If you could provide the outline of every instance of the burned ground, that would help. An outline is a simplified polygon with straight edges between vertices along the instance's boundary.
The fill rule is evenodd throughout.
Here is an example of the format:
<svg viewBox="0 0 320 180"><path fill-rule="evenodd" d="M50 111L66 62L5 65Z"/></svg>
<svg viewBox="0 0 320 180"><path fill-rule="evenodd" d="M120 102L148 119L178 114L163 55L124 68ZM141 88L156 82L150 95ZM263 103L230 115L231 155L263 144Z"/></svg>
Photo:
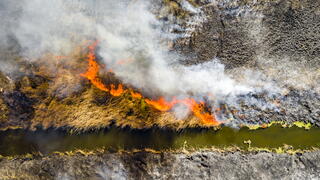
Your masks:
<svg viewBox="0 0 320 180"><path fill-rule="evenodd" d="M209 152L203 151L185 154L186 153L168 153L170 152L156 153L142 151L131 153L99 153L86 155L78 153L71 155L52 155L45 157L6 159L5 158L0 161L0 169L1 179L98 179L103 179L107 178L114 179L174 179L178 178L189 179L283 179L310 179L319 178L319 165L320 157L318 151L308 153L291 155L287 154L279 154L264 152L257 153L253 152L246 153L240 152Z"/></svg>

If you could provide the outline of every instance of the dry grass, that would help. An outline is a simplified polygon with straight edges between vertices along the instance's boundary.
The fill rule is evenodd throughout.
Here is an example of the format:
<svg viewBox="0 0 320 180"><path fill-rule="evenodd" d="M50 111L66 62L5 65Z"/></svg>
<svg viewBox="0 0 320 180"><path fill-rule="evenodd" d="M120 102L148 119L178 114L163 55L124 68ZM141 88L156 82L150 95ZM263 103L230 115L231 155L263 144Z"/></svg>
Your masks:
<svg viewBox="0 0 320 180"><path fill-rule="evenodd" d="M127 93L119 97L113 97L93 87L88 87L79 95L68 97L62 100L55 98L48 98L44 101L36 106L35 116L32 120L32 127L41 126L45 128L52 127L58 127L67 126L80 131L84 130L101 128L109 126L113 121L116 126L122 127L129 126L133 128L149 128L155 125L162 127L181 128L201 125L199 120L194 117L190 117L184 120L177 120L173 114L169 112L163 113L157 111L148 106L143 100L137 100L133 98Z"/></svg>
<svg viewBox="0 0 320 180"><path fill-rule="evenodd" d="M55 127L70 127L76 131L81 131L106 127L113 123L117 126L122 127L128 126L134 128L149 128L153 126L166 127L177 129L188 127L203 126L198 118L191 116L183 120L177 120L172 112L167 112L163 113L156 110L147 105L143 99L134 99L129 93L125 93L119 97L114 97L107 93L96 88L79 75L86 70L86 61L83 61L81 55L63 62L55 62L56 66L53 70L52 65L48 66L46 62L39 65L35 72L37 79L25 77L21 79L20 86L20 90L28 96L36 101L34 108L35 110L33 118L31 120L31 130L39 126L44 128ZM102 77L105 83L119 83L119 80L115 79L114 74L108 73Z"/></svg>
<svg viewBox="0 0 320 180"><path fill-rule="evenodd" d="M2 98L1 95L5 90L7 90L11 89L11 84L8 79L9 78L6 78L0 71L0 123L3 124L7 121L9 113L9 109Z"/></svg>
<svg viewBox="0 0 320 180"><path fill-rule="evenodd" d="M8 108L2 99L0 97L0 122L1 124L7 120L8 118L9 110Z"/></svg>
<svg viewBox="0 0 320 180"><path fill-rule="evenodd" d="M181 120L176 119L173 113L169 112L163 113L156 110L147 105L143 99L133 99L129 93L125 93L119 97L114 97L107 93L96 88L85 79L80 76L81 72L76 72L68 69L69 65L65 65L55 74L48 74L50 69L46 70L44 66L40 67L36 74L42 77L43 81L36 83L34 79L28 77L22 78L20 90L29 97L37 101L34 107L35 110L33 119L31 119L31 129L40 126L45 128L54 127L70 127L74 130L79 131L106 127L113 123L117 126L122 127L128 126L134 128L149 128L155 125L162 127L168 127L178 129L188 127L201 126L200 120L192 116L188 117L187 119ZM105 82L110 83L119 82L111 73L103 77ZM76 87L78 88L69 90L69 87ZM76 66L82 66L81 62ZM72 61L67 63L74 64Z"/></svg>
<svg viewBox="0 0 320 180"><path fill-rule="evenodd" d="M172 112L161 112L151 107L142 99L133 99L130 93L125 93L118 97L114 97L109 94L98 89L91 85L89 81L81 76L87 69L87 61L84 60L87 52L81 48L76 50L68 56L62 57L58 57L51 54L46 54L34 64L30 67L28 76L24 76L17 80L15 89L23 93L34 102L33 106L34 110L30 120L26 120L24 127L30 126L31 129L38 127L48 128L69 127L76 131L81 131L106 127L113 123L119 127L123 127L128 126L134 128L149 128L153 126L166 127L177 129L188 127L204 126L199 119L191 115L185 119L181 120L176 119ZM18 121L16 120L8 119L7 115L9 110L0 97L0 122L5 121L7 125L12 121ZM108 73L102 70L101 77L105 84L113 83L117 84L121 82L111 73ZM5 79L0 76L0 80Z"/></svg>

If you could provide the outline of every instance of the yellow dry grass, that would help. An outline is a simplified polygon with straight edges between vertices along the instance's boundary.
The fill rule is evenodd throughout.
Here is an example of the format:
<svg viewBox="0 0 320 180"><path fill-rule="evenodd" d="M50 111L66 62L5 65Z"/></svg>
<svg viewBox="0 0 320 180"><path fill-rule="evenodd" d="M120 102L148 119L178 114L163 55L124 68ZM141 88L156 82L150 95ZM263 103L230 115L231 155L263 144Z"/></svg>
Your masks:
<svg viewBox="0 0 320 180"><path fill-rule="evenodd" d="M67 57L57 59L52 55L46 55L38 61L38 63L34 70L37 79L30 77L25 77L20 80L20 90L30 98L36 101L34 105L34 114L31 120L31 129L38 127L48 128L52 127L56 128L61 127L70 127L72 130L79 131L102 128L109 126L113 123L119 127L123 127L128 126L134 128L149 128L153 126L166 127L177 129L188 127L204 126L197 117L190 116L182 120L178 120L172 112L160 112L147 105L143 99L138 99L132 98L131 94L127 92L118 97L113 97L108 93L100 90L95 87L87 80L79 75L86 71L87 63L84 59L85 52L76 51L75 53ZM101 77L106 84L115 83L120 83L112 73L107 73L102 71Z"/></svg>
<svg viewBox="0 0 320 180"><path fill-rule="evenodd" d="M0 123L2 123L6 121L7 121L9 112L9 109L8 108L2 99L0 97Z"/></svg>
<svg viewBox="0 0 320 180"><path fill-rule="evenodd" d="M181 120L177 119L172 112L161 112L151 107L142 99L134 99L129 92L125 93L118 97L114 97L109 94L94 87L88 80L81 76L87 69L87 61L85 61L87 50L83 48L76 48L69 56L56 56L52 54L46 54L34 63L27 72L32 72L32 75L25 76L16 82L15 89L21 92L34 102L33 106L34 110L31 119L24 122L33 130L37 127L50 128L69 127L73 130L78 131L103 128L114 124L119 127L123 127L128 126L134 128L149 128L153 126L166 127L177 129L188 127L205 126L199 119L191 115L185 119ZM112 83L118 84L120 82L112 73L108 73L101 69L101 77L106 85ZM0 96L0 121L10 121L7 117L8 111Z"/></svg>
<svg viewBox="0 0 320 180"><path fill-rule="evenodd" d="M162 127L169 127L177 129L187 127L191 127L201 125L199 119L191 116L187 119L181 120L176 119L173 113L169 112L163 113L157 111L146 105L145 101L132 98L130 94L126 93L119 97L113 97L106 93L102 92L94 87L88 87L79 95L71 96L60 100L56 98L48 98L46 99L35 107L35 114L32 120L32 127L41 126L45 128L54 127L60 127L67 126L80 131L84 130L101 128L109 126L112 123L119 127L123 127L128 126L134 128L149 128L155 125ZM104 103L97 102L99 99L103 99Z"/></svg>

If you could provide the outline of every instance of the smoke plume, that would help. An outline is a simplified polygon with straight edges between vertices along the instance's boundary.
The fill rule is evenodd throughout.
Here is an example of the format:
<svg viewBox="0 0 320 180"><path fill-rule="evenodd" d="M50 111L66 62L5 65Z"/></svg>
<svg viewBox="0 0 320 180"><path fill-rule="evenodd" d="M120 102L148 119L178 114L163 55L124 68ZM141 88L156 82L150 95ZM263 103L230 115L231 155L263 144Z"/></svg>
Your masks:
<svg viewBox="0 0 320 180"><path fill-rule="evenodd" d="M200 101L207 100L214 106L220 102L235 103L237 96L266 91L276 94L279 90L274 83L259 72L246 70L237 74L242 80L235 80L232 76L225 72L225 67L215 58L208 62L189 66L179 64L187 58L169 49L168 42L173 39L179 38L182 34L174 34L167 25L156 17L153 2L138 0L134 1L124 0L57 0L53 1L33 0L25 0L23 1L8 1L0 4L4 11L0 11L2 17L1 22L5 28L0 30L0 43L8 45L7 41L9 36L14 38L19 44L19 53L26 59L35 60L45 53L50 53L60 55L67 55L75 48L87 40L99 40L98 53L108 69L112 69L116 76L124 83L134 87L154 98L161 96L169 98L175 97L179 98L192 97ZM182 8L196 15L189 22L190 26L206 20L201 11L201 7L193 7L188 1L183 1ZM180 118L187 112L177 106L176 112ZM186 36L194 29L186 30ZM170 27L179 28L173 23Z"/></svg>

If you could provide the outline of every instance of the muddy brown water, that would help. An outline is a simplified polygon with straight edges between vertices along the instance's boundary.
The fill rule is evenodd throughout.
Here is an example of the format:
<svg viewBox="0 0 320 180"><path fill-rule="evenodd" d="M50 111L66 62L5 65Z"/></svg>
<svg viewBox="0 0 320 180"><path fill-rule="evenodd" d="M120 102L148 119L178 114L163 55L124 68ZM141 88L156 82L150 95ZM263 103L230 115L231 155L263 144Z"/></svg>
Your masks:
<svg viewBox="0 0 320 180"><path fill-rule="evenodd" d="M243 142L251 140L251 147L264 148L276 148L281 147L285 144L291 146L295 149L310 149L313 147L320 147L320 128L312 128L308 130L296 127L286 128L277 125L265 129L251 130L244 128L238 130L226 127L219 130L205 129L186 129L179 131L168 130L156 128L145 130L134 130L127 128L122 129L115 127L111 127L107 129L91 132L79 134L71 134L66 131L60 130L39 130L35 131L17 130L0 131L0 154L4 156L21 155L28 153L39 152L43 154L48 154L57 151L62 152L80 149L87 150L93 150L99 148L104 148L110 150L116 150L123 149L128 150L149 148L157 150L172 150L184 148L202 148L215 147L220 148L233 146L237 146L244 149L248 148L248 144Z"/></svg>

